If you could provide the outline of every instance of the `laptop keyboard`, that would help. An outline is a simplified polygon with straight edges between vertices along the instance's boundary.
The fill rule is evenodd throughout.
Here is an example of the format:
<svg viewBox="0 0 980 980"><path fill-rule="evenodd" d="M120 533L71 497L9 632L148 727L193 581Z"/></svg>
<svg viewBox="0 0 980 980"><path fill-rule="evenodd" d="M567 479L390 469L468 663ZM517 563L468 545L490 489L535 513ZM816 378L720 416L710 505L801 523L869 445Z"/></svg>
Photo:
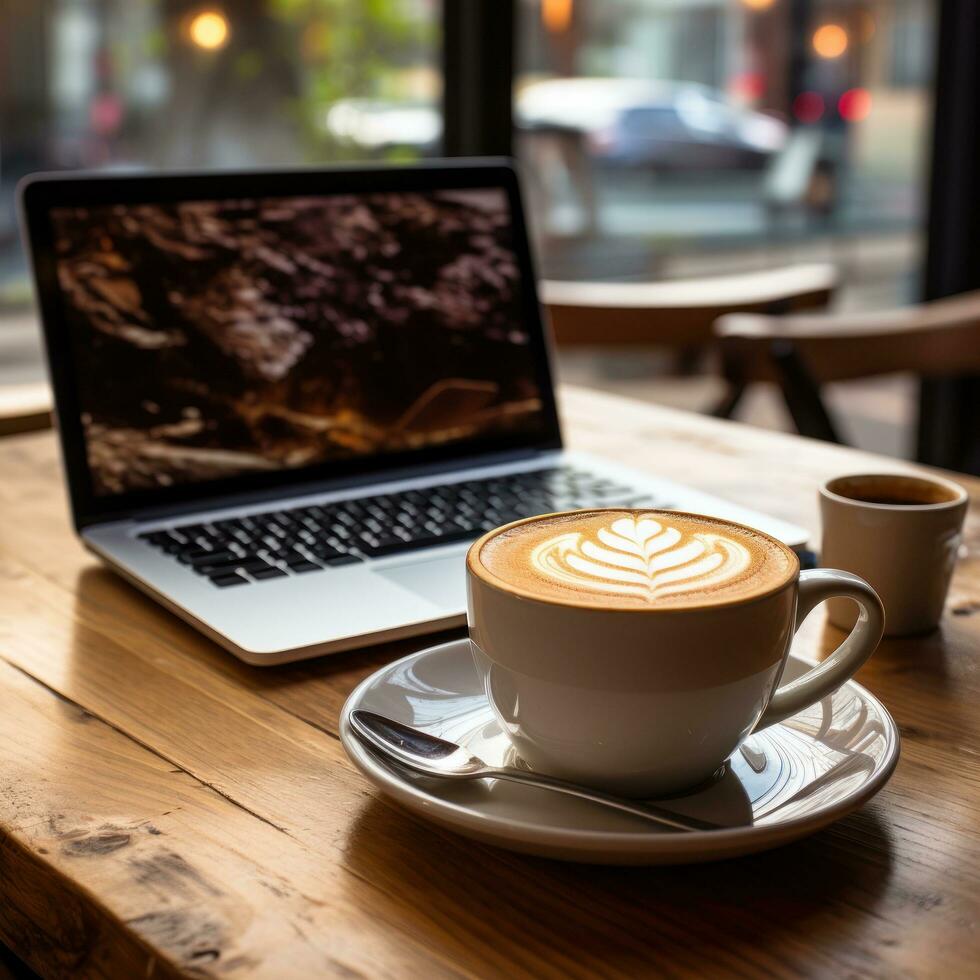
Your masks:
<svg viewBox="0 0 980 980"><path fill-rule="evenodd" d="M569 466L553 468L250 515L141 533L139 537L221 588L305 573L433 546L472 540L484 532L517 519L555 511L608 506L672 507L626 485Z"/></svg>

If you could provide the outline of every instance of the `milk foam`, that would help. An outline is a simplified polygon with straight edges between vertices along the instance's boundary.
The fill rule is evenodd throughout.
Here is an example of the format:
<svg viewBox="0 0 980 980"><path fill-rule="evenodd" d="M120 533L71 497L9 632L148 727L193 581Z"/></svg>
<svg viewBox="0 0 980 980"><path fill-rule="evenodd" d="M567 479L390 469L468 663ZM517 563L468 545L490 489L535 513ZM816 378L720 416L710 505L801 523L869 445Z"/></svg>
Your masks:
<svg viewBox="0 0 980 980"><path fill-rule="evenodd" d="M743 597L786 580L794 567L789 552L751 531L708 519L649 512L589 512L523 524L488 539L479 553L483 566L509 583L549 598L579 601L591 605L687 605Z"/></svg>

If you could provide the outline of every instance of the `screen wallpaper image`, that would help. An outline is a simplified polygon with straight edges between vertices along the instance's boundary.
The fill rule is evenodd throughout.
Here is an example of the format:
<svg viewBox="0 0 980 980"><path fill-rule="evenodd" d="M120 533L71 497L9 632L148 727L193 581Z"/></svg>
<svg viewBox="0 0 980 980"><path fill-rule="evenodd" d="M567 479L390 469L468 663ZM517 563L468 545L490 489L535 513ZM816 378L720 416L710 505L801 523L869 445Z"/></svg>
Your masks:
<svg viewBox="0 0 980 980"><path fill-rule="evenodd" d="M533 440L547 434L535 361L522 313L519 266L512 247L508 199L501 189L420 193L409 192L62 208L52 211L58 276L73 345L80 407L94 494L103 496L481 439Z"/></svg>

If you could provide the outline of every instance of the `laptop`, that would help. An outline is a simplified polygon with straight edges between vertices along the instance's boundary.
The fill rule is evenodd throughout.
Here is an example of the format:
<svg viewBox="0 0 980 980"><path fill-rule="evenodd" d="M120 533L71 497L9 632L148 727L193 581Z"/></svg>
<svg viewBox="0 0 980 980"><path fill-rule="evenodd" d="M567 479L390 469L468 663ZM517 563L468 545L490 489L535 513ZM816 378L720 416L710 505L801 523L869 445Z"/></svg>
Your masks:
<svg viewBox="0 0 980 980"><path fill-rule="evenodd" d="M158 175L43 175L27 179L19 197L43 325L74 524L85 546L124 577L247 663L271 665L465 624L464 558L468 545L486 530L532 514L595 506L663 507L718 515L758 527L797 547L807 541L807 531L673 482L667 476L653 476L564 448L554 392L547 331L542 318L517 176L506 161L443 161L414 167Z"/></svg>

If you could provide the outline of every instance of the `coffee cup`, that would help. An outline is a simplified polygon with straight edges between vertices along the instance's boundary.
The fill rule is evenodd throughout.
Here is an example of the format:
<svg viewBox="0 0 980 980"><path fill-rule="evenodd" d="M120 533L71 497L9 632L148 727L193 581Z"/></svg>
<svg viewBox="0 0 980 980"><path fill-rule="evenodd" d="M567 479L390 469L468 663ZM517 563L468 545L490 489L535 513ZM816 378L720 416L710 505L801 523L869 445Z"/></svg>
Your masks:
<svg viewBox="0 0 980 980"><path fill-rule="evenodd" d="M824 569L802 572L795 552L768 535L726 520L667 511L592 510L548 515L515 522L482 536L467 555L468 623L473 655L494 712L520 758L533 769L626 796L650 798L680 792L711 778L750 733L781 721L833 692L859 669L875 649L882 633L883 613L877 595L865 581L848 572ZM815 605L832 597L847 597L859 610L855 628L834 653L799 679L778 687L794 633Z"/></svg>
<svg viewBox="0 0 980 980"><path fill-rule="evenodd" d="M961 486L941 478L899 474L858 474L838 477L827 482L819 491L823 533L821 561L862 576L877 590L885 609L885 635L897 636L934 630L940 620L963 531L969 496ZM854 622L854 610L849 604L832 599L828 606L829 621L843 629L850 629Z"/></svg>

